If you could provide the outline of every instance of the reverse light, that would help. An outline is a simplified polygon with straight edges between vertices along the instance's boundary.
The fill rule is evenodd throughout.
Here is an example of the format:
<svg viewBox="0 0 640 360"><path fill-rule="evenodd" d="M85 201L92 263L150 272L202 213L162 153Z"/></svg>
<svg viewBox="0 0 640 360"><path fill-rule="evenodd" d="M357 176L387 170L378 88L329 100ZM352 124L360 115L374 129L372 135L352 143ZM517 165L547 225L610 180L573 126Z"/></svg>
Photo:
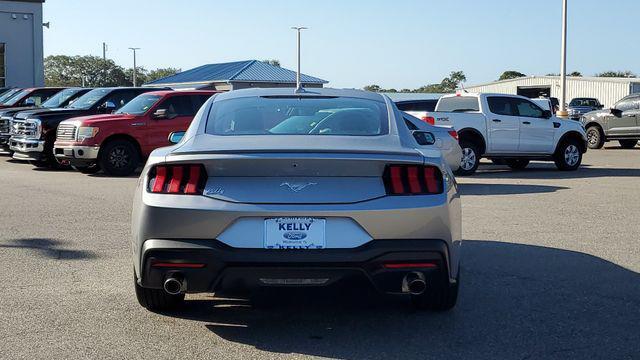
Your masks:
<svg viewBox="0 0 640 360"><path fill-rule="evenodd" d="M99 128L95 127L79 127L77 133L77 140L79 141L83 141L83 140L95 137L99 130Z"/></svg>
<svg viewBox="0 0 640 360"><path fill-rule="evenodd" d="M422 120L427 123L431 125L435 125L435 119L434 117L425 115L426 116L422 116L421 119Z"/></svg>
<svg viewBox="0 0 640 360"><path fill-rule="evenodd" d="M151 169L149 173L149 180L148 191L154 193L174 194L185 195L202 195L207 178L206 170L202 164L185 164L183 165L158 165Z"/></svg>
<svg viewBox="0 0 640 360"><path fill-rule="evenodd" d="M385 170L383 177L384 184L388 195L414 195L439 194L443 192L443 176L439 168L432 166L410 165L389 165Z"/></svg>

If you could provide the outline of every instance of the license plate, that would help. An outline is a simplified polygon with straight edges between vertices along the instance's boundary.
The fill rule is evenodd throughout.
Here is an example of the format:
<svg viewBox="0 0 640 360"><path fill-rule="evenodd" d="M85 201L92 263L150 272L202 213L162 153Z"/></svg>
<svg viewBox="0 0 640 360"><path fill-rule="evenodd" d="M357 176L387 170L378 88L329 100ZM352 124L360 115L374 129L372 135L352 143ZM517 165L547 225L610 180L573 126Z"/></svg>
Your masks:
<svg viewBox="0 0 640 360"><path fill-rule="evenodd" d="M273 218L271 219L265 219L265 228L264 247L267 249L321 249L325 247L325 219L307 218Z"/></svg>

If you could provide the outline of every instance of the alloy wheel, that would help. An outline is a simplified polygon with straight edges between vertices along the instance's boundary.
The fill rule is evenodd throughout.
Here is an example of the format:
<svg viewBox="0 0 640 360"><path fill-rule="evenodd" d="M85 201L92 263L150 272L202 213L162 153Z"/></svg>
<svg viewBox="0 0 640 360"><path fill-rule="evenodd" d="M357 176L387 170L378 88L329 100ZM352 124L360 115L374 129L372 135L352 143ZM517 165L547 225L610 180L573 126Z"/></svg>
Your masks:
<svg viewBox="0 0 640 360"><path fill-rule="evenodd" d="M580 154L579 150L576 145L570 144L572 145L567 146L564 152L564 155L565 163L570 166L573 166L577 164L579 160Z"/></svg>
<svg viewBox="0 0 640 360"><path fill-rule="evenodd" d="M464 148L462 152L461 167L463 170L467 171L473 169L477 160L477 158L474 150L470 148Z"/></svg>
<svg viewBox="0 0 640 360"><path fill-rule="evenodd" d="M120 146L113 148L109 155L108 160L111 165L115 168L119 169L125 167L129 164L130 160L130 156L124 147Z"/></svg>

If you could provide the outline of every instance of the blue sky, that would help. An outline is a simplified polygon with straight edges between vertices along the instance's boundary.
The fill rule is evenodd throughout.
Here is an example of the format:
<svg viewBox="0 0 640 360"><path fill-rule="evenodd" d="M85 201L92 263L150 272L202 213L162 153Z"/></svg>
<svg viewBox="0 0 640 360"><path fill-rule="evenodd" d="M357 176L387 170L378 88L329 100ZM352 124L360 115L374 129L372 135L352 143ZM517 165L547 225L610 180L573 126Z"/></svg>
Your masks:
<svg viewBox="0 0 640 360"><path fill-rule="evenodd" d="M149 69L159 67L179 67L185 70L202 64L249 59L279 59L284 67L295 69L296 60L294 24L312 28L303 33L302 56L302 72L329 80L332 87L359 87L374 83L387 88L414 88L429 83L438 82L452 70L463 70L467 76L467 85L495 80L505 70L515 70L531 75L558 72L560 62L561 0L439 0L396 0L392 1L362 0L284 1L233 0L126 0L93 1L81 0L47 0L44 5L44 22L51 21L51 29L45 29L45 54L101 55L103 40L110 46L107 56L123 66L132 67L132 57L128 47L141 47L137 63ZM640 0L569 0L569 26L568 71L578 70L587 76L605 70L629 70L640 74L640 47L636 44Z"/></svg>

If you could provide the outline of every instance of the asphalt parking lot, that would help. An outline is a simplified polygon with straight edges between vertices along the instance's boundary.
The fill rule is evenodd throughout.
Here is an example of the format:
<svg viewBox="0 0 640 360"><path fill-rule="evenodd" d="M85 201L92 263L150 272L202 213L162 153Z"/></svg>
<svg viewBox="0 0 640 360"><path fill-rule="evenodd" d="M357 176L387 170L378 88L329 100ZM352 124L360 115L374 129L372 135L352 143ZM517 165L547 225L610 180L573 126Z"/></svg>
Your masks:
<svg viewBox="0 0 640 360"><path fill-rule="evenodd" d="M13 359L51 358L212 358L298 358L310 356L347 359L400 358L534 359L571 358L631 359L640 357L640 146L633 150L609 149L589 152L578 172L557 172L552 163L535 163L524 171L513 172L502 166L484 165L476 176L460 179L463 195L464 236L461 292L457 308L447 313L415 312L405 299L374 296L364 284L346 284L329 290L264 292L252 300L216 298L208 295L191 296L185 311L173 314L154 314L138 306L133 293L129 238L131 199L137 178L115 178L64 171L37 171L30 166L0 159L0 254L2 289L0 293L0 358Z"/></svg>

